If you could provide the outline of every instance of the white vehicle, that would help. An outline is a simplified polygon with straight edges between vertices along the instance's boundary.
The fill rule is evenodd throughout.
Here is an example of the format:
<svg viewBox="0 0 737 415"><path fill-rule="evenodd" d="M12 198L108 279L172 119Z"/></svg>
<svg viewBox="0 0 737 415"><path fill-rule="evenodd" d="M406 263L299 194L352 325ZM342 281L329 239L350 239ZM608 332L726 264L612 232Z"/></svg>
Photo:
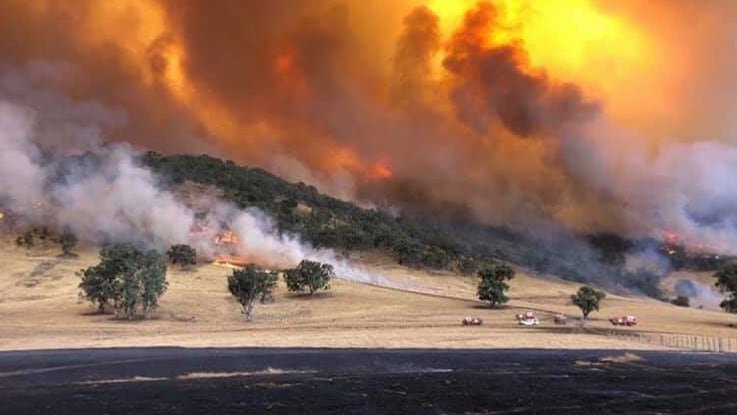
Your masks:
<svg viewBox="0 0 737 415"><path fill-rule="evenodd" d="M518 324L522 326L535 326L539 325L539 319L535 316L533 312L528 311L524 313L517 315Z"/></svg>

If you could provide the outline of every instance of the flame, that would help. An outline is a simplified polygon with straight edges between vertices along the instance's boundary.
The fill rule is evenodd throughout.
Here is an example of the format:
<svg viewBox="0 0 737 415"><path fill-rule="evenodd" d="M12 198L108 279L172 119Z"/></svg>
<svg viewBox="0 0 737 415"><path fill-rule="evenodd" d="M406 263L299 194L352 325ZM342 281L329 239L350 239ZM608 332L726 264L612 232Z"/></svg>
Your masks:
<svg viewBox="0 0 737 415"><path fill-rule="evenodd" d="M489 33L487 47L520 42L529 56L531 68L543 68L554 78L575 82L585 87L587 91L599 91L606 96L616 94L623 84L642 76L643 71L653 67L657 59L657 48L646 32L632 22L604 11L591 0L559 0L551 1L513 0L497 0L492 2L497 8L498 25ZM431 0L428 5L439 16L441 29L446 35L453 32L461 23L465 13L477 4L477 0Z"/></svg>
<svg viewBox="0 0 737 415"><path fill-rule="evenodd" d="M374 177L381 180L385 180L389 179L393 177L393 172L391 168L386 163L378 162L374 164L372 171Z"/></svg>
<svg viewBox="0 0 737 415"><path fill-rule="evenodd" d="M644 31L621 16L608 13L592 0L493 0L498 12L498 24L488 36L488 46L520 42L529 56L530 68L541 68L557 79L576 82L590 93L597 92L603 96L628 96L629 90L620 93L621 85L638 85L636 77L658 60L657 49ZM80 21L83 44L105 49L113 46L139 69L138 75L146 85L163 87L178 105L186 109L209 134L229 145L240 147L252 137L281 137L279 123L266 119L250 122L239 121L237 109L229 107L204 88L199 87L188 71L188 52L183 40L162 2L155 0L121 0L112 2L89 2ZM383 180L393 177L392 170L385 165L372 162L357 154L356 150L330 139L327 155L318 159L313 167L330 172L344 170L370 179ZM310 85L302 76L295 50L288 47L273 56L273 71L279 81L275 87L287 95L309 96ZM446 38L458 28L467 12L477 6L477 0L419 0L439 16L440 29ZM613 111L630 115L635 112L629 98L622 98L623 105L613 105ZM443 53L434 56L436 76L444 76L442 65ZM36 13L52 13L54 8L39 2ZM418 0L405 0L405 7L417 6ZM77 11L74 5L62 6L70 13Z"/></svg>
<svg viewBox="0 0 737 415"><path fill-rule="evenodd" d="M217 266L233 269L239 269L243 267L248 264L247 258L238 256L224 255L217 255L210 264Z"/></svg>
<svg viewBox="0 0 737 415"><path fill-rule="evenodd" d="M238 237L233 231L227 230L215 236L215 240L214 241L216 245L237 245L240 241Z"/></svg>

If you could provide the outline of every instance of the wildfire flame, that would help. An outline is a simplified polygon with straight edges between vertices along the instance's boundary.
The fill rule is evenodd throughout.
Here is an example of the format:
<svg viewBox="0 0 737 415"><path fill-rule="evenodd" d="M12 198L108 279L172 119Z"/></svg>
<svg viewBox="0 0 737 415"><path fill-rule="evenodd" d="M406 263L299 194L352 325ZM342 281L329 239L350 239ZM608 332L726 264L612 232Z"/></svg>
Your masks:
<svg viewBox="0 0 737 415"><path fill-rule="evenodd" d="M214 241L216 245L238 245L240 241L236 234L229 230L227 230L215 236Z"/></svg>
<svg viewBox="0 0 737 415"><path fill-rule="evenodd" d="M217 255L211 263L216 266L224 267L234 269L239 269L244 267L248 262L247 258L239 256L223 255Z"/></svg>
<svg viewBox="0 0 737 415"><path fill-rule="evenodd" d="M134 144L159 150L181 150L190 137L209 137L220 152L240 162L269 169L288 159L284 172L334 195L345 188L357 198L366 190L391 192L393 182L427 187L431 192L407 192L386 198L389 203L414 203L451 202L467 206L483 220L500 223L529 211L576 228L610 221L625 222L598 205L626 198L639 180L624 180L608 186L591 185L583 170L610 167L603 178L624 175L631 145L617 145L610 164L607 159L571 170L562 154L580 138L607 144L606 126L613 125L642 134L646 156L661 154L659 146L671 136L687 141L706 123L703 97L719 88L716 104L729 108L729 53L712 65L709 47L726 38L730 5L695 7L665 2L572 0L378 0L374 2L341 2L341 8L332 8L332 2L230 2L139 0L64 2L39 0L10 2L0 19L10 38L28 41L1 44L11 67L31 61L69 62L74 70L57 76L55 64L33 76L46 77L63 94L131 112L130 126L110 138L169 136L158 127L186 131L167 143L148 137ZM535 123L565 117L565 146L558 128L523 135L497 124L502 116ZM578 105L568 105L580 93L583 101L596 103L595 117L579 116ZM492 10L488 23L478 27L466 24L482 6ZM595 139L577 128L602 121ZM462 47L453 49L454 35L469 35ZM216 237L216 244L238 244L237 240L225 235ZM686 36L680 36L691 21L703 21ZM503 66L497 64L507 50L516 52ZM613 187L615 197L599 196L600 189ZM476 94L484 82L490 84L486 94ZM432 194L429 201L411 195ZM550 88L561 86L556 93L548 97ZM606 219L599 220L597 212L607 212ZM407 20L418 10L420 19ZM718 124L714 130L732 131Z"/></svg>

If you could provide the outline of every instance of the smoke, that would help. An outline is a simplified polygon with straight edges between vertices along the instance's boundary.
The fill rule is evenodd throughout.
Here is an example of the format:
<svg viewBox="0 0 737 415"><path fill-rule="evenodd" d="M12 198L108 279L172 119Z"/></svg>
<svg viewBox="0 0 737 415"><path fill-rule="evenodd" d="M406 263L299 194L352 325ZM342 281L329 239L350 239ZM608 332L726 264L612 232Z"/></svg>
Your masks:
<svg viewBox="0 0 737 415"><path fill-rule="evenodd" d="M524 71L530 66L526 54L520 45L513 44L496 47L485 47L486 39L496 26L496 8L490 3L481 3L466 15L463 25L453 36L447 47L448 53L443 63L446 69L453 75L456 82L450 93L460 120L482 133L490 131L489 124L498 121L508 130L519 137L527 137L560 131L563 125L574 122L584 121L597 113L597 105L585 101L579 88L573 84L556 84L551 82L544 72L530 74Z"/></svg>
<svg viewBox="0 0 737 415"><path fill-rule="evenodd" d="M718 309L721 302L724 298L724 296L717 288L700 282L694 279L681 279L675 282L674 288L678 296L684 296L690 298L690 305L694 307L701 307L713 309Z"/></svg>
<svg viewBox="0 0 737 415"><path fill-rule="evenodd" d="M4 115L3 168L29 174L17 183L36 182L42 155L17 138L33 125L34 141L59 154L102 146L101 138L166 152L205 152L273 170L290 179L305 181L338 196L394 209L466 218L534 233L557 225L576 232L615 232L630 237L660 237L665 230L676 232L686 241L737 254L735 167L734 120L728 116L737 106L734 94L734 24L737 8L732 2L628 1L617 2L496 0L487 2L402 0L352 1L142 0L68 2L8 0L0 17L0 61L3 98L44 115ZM103 163L104 181L81 173L74 180L77 192L120 191L131 184L143 186L153 179L122 162L126 147L116 147ZM155 190L128 195L132 212L151 198L161 198L172 212L137 212L137 220L109 230L103 226L97 239L129 229L141 230L163 215L188 216ZM15 204L39 199L39 189L11 183ZM56 190L51 194L78 216L91 214ZM181 231L163 229L153 232L163 239L182 239Z"/></svg>
<svg viewBox="0 0 737 415"><path fill-rule="evenodd" d="M88 131L100 131L99 124L108 122L118 113L97 103L73 101L60 96L52 89L27 88L22 98L0 89L0 179L4 185L0 189L0 207L12 209L31 224L38 222L59 230L68 229L85 242L96 244L125 241L162 251L174 244L186 243L192 245L205 257L214 257L224 249L215 242L216 235L232 231L238 240L231 253L263 265L275 267L292 267L304 259L315 259L334 264L339 278L381 284L390 284L388 279L357 267L329 250L317 250L302 242L295 236L278 234L271 219L258 209L241 210L213 195L200 194L197 206L205 211L199 212L182 202L177 194L160 187L155 176L136 160L141 156L127 144L105 144L102 136L84 134ZM68 154L55 153L57 140L46 141L55 131L76 131L85 141L75 140L76 153ZM26 86L34 71L12 70L14 80ZM0 73L0 79L8 80L7 74ZM197 228L209 230L205 232L194 232Z"/></svg>

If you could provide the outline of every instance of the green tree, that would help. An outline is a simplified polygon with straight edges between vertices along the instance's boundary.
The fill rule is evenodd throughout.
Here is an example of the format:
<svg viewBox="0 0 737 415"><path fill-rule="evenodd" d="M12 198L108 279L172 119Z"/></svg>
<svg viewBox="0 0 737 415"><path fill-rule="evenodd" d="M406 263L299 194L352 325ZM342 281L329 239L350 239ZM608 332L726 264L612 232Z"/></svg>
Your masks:
<svg viewBox="0 0 737 415"><path fill-rule="evenodd" d="M509 300L505 293L510 288L506 281L513 279L515 272L511 266L504 264L500 264L492 267L483 269L477 272L480 279L477 291L478 298L483 301L488 301L492 307L496 307L496 305L505 303Z"/></svg>
<svg viewBox="0 0 737 415"><path fill-rule="evenodd" d="M166 280L167 267L164 259L157 251L147 251L143 256L140 262L141 266L138 271L138 280L140 285L138 292L141 307L145 318L149 318L152 311L158 308L158 300L168 288L168 283Z"/></svg>
<svg viewBox="0 0 737 415"><path fill-rule="evenodd" d="M302 260L296 268L285 270L284 277L287 287L290 292L300 292L308 289L311 296L317 291L321 289L329 290L329 281L334 275L333 265L325 264L319 262L307 260Z"/></svg>
<svg viewBox="0 0 737 415"><path fill-rule="evenodd" d="M62 252L62 256L67 257L72 257L76 256L72 251L78 243L78 239L75 234L70 231L72 230L65 229L63 233L59 237L59 243L61 246Z"/></svg>
<svg viewBox="0 0 737 415"><path fill-rule="evenodd" d="M457 268L459 273L466 275L471 275L478 271L478 265L476 260L472 258L468 257L462 257L458 262Z"/></svg>
<svg viewBox="0 0 737 415"><path fill-rule="evenodd" d="M276 286L278 278L276 273L260 269L254 264L248 264L242 269L234 269L232 275L228 277L228 287L229 291L237 300L241 306L247 322L252 321L255 302L258 298L264 299L272 294L273 290Z"/></svg>
<svg viewBox="0 0 737 415"><path fill-rule="evenodd" d="M188 245L184 244L178 244L170 247L166 254L169 260L172 264L179 265L184 267L188 266L195 265L197 261L197 253L195 249Z"/></svg>
<svg viewBox="0 0 737 415"><path fill-rule="evenodd" d="M599 311L601 301L606 296L604 292L595 290L595 289L589 286L581 286L575 295L571 295L571 299L572 303L580 308L582 312L584 320L585 321L589 314L593 311Z"/></svg>
<svg viewBox="0 0 737 415"><path fill-rule="evenodd" d="M99 264L87 268L80 271L82 282L78 285L81 290L80 295L84 298L98 306L98 312L103 313L106 306L120 297L119 292L121 288L115 274L110 272L107 265Z"/></svg>
<svg viewBox="0 0 737 415"><path fill-rule="evenodd" d="M688 307L690 306L690 302L689 297L685 296L678 296L678 297L670 301L672 304L677 306L684 307Z"/></svg>
<svg viewBox="0 0 737 415"><path fill-rule="evenodd" d="M96 304L100 312L104 311L105 306L109 304L113 306L116 316L124 315L128 319L132 319L138 309L142 310L144 318L150 317L151 311L157 307L159 298L166 290L168 285L166 281L166 265L162 256L156 251L142 252L132 245L125 243L120 243L105 247L100 252L100 263L80 271L82 281L79 285L82 297Z"/></svg>
<svg viewBox="0 0 737 415"><path fill-rule="evenodd" d="M717 280L715 286L719 288L722 293L726 293L727 297L720 303L720 307L727 312L733 313L737 312L737 263L732 261L722 264L721 268L713 275Z"/></svg>

